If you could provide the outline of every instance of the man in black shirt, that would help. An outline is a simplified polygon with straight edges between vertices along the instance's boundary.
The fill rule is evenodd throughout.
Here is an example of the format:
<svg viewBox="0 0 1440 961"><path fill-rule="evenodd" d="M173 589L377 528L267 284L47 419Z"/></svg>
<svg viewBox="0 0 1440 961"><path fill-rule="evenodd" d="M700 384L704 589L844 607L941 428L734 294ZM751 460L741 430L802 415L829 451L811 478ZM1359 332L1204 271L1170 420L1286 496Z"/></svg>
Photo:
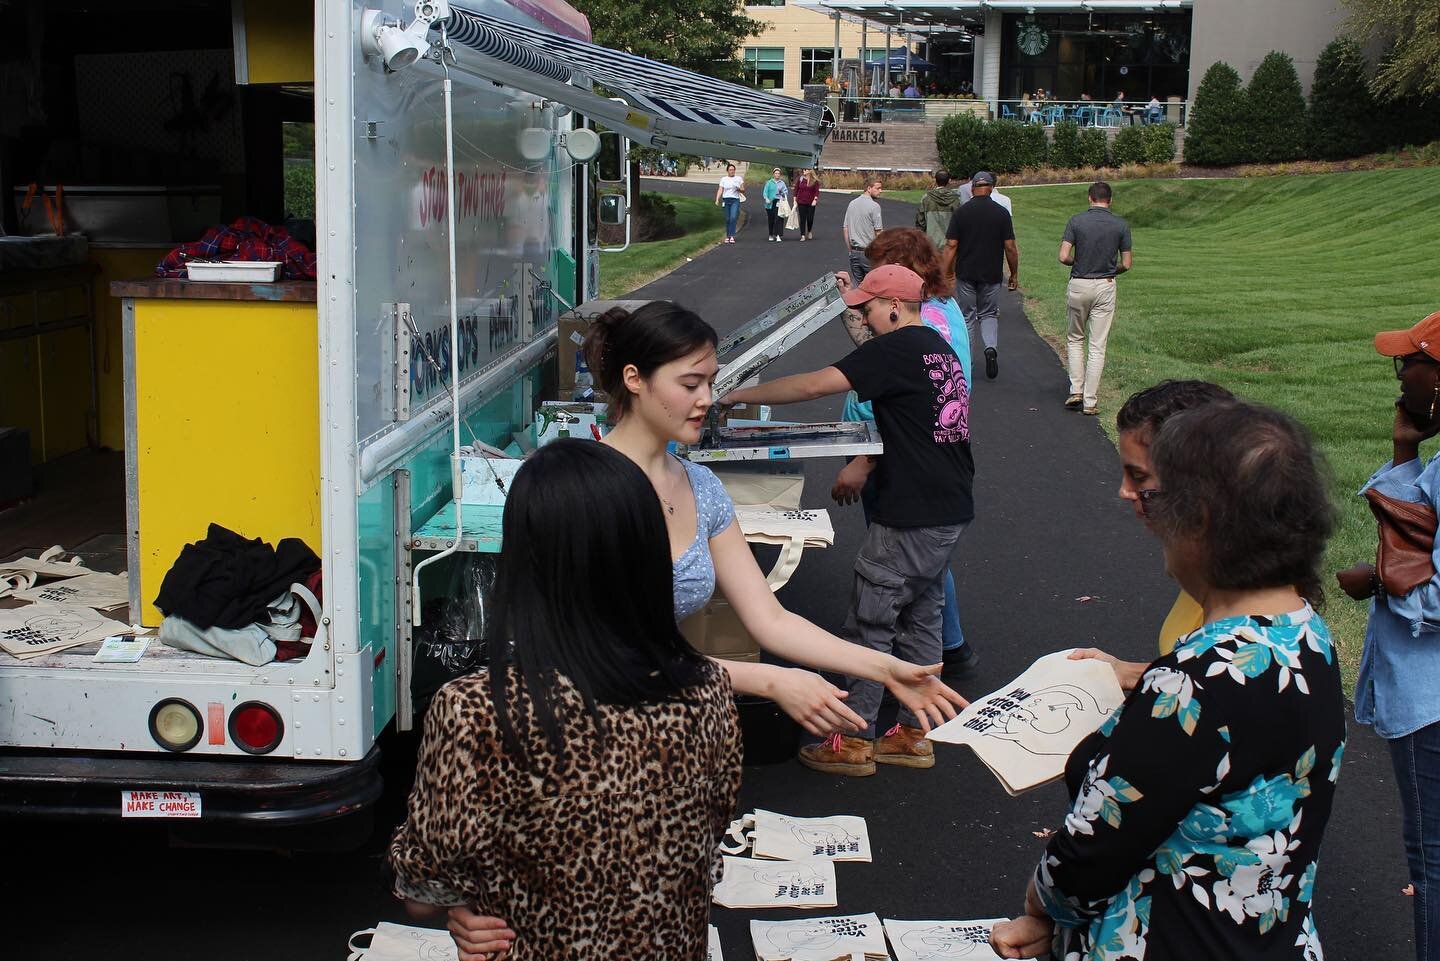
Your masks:
<svg viewBox="0 0 1440 961"><path fill-rule="evenodd" d="M1096 182L1089 189L1090 209L1069 219L1065 229L1059 253L1060 262L1072 268L1067 290L1067 312L1068 316L1067 357L1070 385L1065 405L1068 409L1082 409L1086 415L1098 415L1098 387L1104 367L1106 346L1113 319L1116 300L1116 277L1132 267L1132 241L1128 223L1110 211L1112 192L1107 182Z"/></svg>
<svg viewBox="0 0 1440 961"><path fill-rule="evenodd" d="M871 470L876 471L876 505L865 541L857 557L849 612L841 634L852 642L939 671L941 658L941 613L944 597L943 576L960 534L974 516L972 494L974 466L969 443L968 388L959 358L940 334L920 320L924 281L910 269L887 264L867 274L859 287L845 291L845 303L859 310L875 336L833 366L731 392L720 403L777 404L800 402L855 389L861 400L873 400L876 423L885 443L883 456L855 461L855 477L848 466L832 494L844 504L857 496ZM921 768L934 766L933 750L919 725L926 723L902 707L897 724L880 738L874 728L884 688L876 682L849 678L847 705L868 722L864 739L838 735L801 750L800 763L823 772L856 775L873 774L876 762Z"/></svg>
<svg viewBox="0 0 1440 961"><path fill-rule="evenodd" d="M1018 285L1018 252L1010 212L992 199L997 177L988 171L978 171L971 178L972 198L957 209L952 216L942 257L942 267L946 277L953 273L956 278L956 298L969 328L973 329L978 314L984 351L986 375L992 380L998 375L998 308L1000 288L1003 278L1002 259L1008 263L1010 273L1009 290L1016 290Z"/></svg>

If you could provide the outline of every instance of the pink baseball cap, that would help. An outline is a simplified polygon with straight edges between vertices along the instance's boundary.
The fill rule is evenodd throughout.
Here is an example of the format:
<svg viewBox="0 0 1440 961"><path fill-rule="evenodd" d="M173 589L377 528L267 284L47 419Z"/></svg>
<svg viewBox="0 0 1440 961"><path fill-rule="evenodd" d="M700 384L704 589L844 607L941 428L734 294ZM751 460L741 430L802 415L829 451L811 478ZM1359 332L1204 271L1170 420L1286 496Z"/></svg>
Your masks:
<svg viewBox="0 0 1440 961"><path fill-rule="evenodd" d="M875 298L895 299L910 303L921 303L924 299L924 280L917 274L908 268L898 265L885 265L870 271L858 287L853 287L843 294L843 299L847 306L856 307Z"/></svg>

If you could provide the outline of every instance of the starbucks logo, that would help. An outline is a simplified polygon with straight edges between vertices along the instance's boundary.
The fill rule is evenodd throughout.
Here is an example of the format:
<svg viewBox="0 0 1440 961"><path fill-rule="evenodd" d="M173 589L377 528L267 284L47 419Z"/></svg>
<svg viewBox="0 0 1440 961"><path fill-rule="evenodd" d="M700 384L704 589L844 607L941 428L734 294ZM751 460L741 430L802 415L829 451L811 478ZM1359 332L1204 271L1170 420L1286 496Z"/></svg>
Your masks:
<svg viewBox="0 0 1440 961"><path fill-rule="evenodd" d="M1017 33L1017 45L1022 52L1029 56L1037 56L1048 48L1050 37L1048 31L1038 23L1032 22L1026 22L1019 25Z"/></svg>

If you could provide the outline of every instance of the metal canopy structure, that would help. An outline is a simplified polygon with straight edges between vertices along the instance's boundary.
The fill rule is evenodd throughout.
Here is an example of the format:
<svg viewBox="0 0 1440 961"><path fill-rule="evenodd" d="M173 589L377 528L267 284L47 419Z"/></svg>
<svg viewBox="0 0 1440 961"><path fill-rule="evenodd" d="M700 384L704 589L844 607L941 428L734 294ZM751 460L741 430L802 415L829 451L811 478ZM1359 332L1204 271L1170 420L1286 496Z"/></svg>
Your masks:
<svg viewBox="0 0 1440 961"><path fill-rule="evenodd" d="M1039 0L790 0L791 4L832 16L836 14L865 21L876 27L915 34L940 33L969 33L969 28L982 25L987 13L1031 14L1036 13L1105 13L1177 11L1193 7L1194 0Z"/></svg>
<svg viewBox="0 0 1440 961"><path fill-rule="evenodd" d="M444 28L456 51L456 68L564 104L646 146L703 156L722 156L787 166L814 166L824 141L823 107L737 85L592 43L497 18L452 4L452 13ZM620 103L591 89L597 83L625 101Z"/></svg>

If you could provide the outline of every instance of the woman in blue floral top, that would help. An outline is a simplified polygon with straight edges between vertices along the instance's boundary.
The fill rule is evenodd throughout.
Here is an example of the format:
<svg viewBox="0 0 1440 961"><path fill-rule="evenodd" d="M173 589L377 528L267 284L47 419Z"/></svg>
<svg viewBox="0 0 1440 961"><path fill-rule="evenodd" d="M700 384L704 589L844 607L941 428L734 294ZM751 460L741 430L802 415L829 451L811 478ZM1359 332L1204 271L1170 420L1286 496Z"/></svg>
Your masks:
<svg viewBox="0 0 1440 961"><path fill-rule="evenodd" d="M1320 844L1331 806L1346 736L1341 682L1328 629L1309 603L1320 598L1319 565L1335 520L1317 455L1302 428L1276 410L1220 401L1167 419L1150 448L1157 485L1139 492L1152 527L1161 539L1168 572L1203 606L1205 625L1150 665L1123 707L1071 755L1065 772L1073 807L1047 848L1026 892L1026 916L995 926L994 945L1003 958L1034 957L1050 951L1065 961L1118 961L1122 959L1322 959L1311 908Z"/></svg>

